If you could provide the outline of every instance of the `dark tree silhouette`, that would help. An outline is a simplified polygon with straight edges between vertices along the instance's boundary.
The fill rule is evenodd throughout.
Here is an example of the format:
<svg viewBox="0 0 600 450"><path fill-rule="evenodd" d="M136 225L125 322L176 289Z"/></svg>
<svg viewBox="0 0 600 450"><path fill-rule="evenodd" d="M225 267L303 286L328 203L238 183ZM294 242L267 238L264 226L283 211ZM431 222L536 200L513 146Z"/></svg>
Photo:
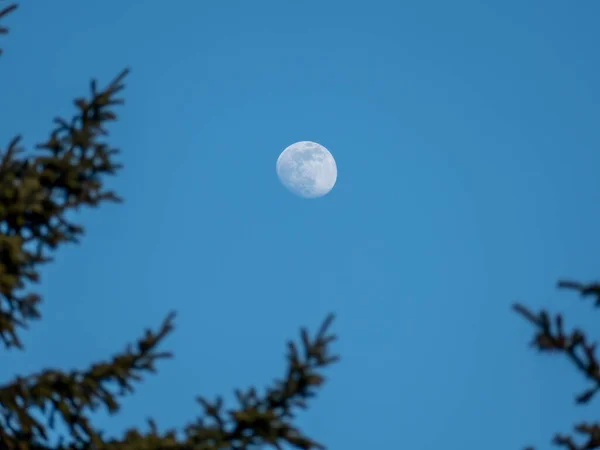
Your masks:
<svg viewBox="0 0 600 450"><path fill-rule="evenodd" d="M562 314L556 314L552 317L549 312L542 310L537 314L520 304L514 304L514 310L535 326L537 331L532 342L532 346L543 352L559 353L565 355L578 370L589 380L591 385L588 389L576 396L575 400L577 404L584 404L589 402L600 389L600 366L596 356L596 342L591 342L583 331L576 329L569 332L565 331L564 320ZM579 445L572 436L564 434L556 434L552 440L555 445L570 450L590 450L600 448L600 423L581 423L574 427L575 432L581 435L585 441ZM558 288L576 290L582 297L595 297L595 306L600 308L600 283L584 284L571 281L559 281ZM529 447L525 450L533 450L533 447Z"/></svg>
<svg viewBox="0 0 600 450"><path fill-rule="evenodd" d="M125 450L196 450L281 448L285 445L300 449L324 449L322 445L302 433L294 424L294 415L298 408L306 408L306 401L315 395L325 380L321 370L337 360L337 356L329 354L330 344L336 338L327 331L334 316L328 316L314 338L303 328L299 345L289 341L285 376L260 393L254 388L236 392L238 407L225 410L221 398L211 401L201 397L197 400L203 410L201 416L178 429L161 432L151 420L147 431L127 430L121 438L107 438L93 424L93 411L105 407L111 414L118 411L120 401L147 372L154 372L156 361L171 357L170 353L159 350L162 339L174 329L174 314L170 314L156 333L148 329L143 338L112 358L81 370L64 371L48 370L26 376L18 376L0 387L0 450L49 450L66 449ZM39 279L39 266L50 261L52 253L63 244L78 242L84 231L81 225L70 221L66 214L83 206L95 207L105 202L120 202L120 197L104 187L106 177L117 173L122 167L113 160L119 151L106 143L106 124L117 119L114 107L124 102L116 96L124 87L125 69L102 91L92 80L90 97L75 99L76 114L71 120L55 119L55 127L47 141L39 144L30 156L24 156L19 137L14 138L3 151L0 147L0 338L6 349L24 350L19 335L33 321L41 318L41 296L30 289ZM50 443L49 433L57 420L63 422L68 431L58 444ZM0 9L0 22L16 9L15 4ZM8 30L0 26L0 34L6 34Z"/></svg>

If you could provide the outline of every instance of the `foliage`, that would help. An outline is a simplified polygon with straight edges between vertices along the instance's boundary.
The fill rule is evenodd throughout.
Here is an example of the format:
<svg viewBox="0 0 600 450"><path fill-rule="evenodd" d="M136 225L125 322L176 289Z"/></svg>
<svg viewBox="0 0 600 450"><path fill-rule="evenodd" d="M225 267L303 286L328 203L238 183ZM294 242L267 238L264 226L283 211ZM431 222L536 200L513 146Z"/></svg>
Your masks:
<svg viewBox="0 0 600 450"><path fill-rule="evenodd" d="M592 384L588 389L576 396L576 404L587 404L600 389L600 365L596 356L596 343L592 343L583 331L576 329L566 333L564 326L564 320L561 314L557 314L552 317L547 311L543 310L535 314L521 304L515 304L513 309L536 327L537 331L531 345L543 352L559 353L565 355L571 362ZM555 445L570 450L590 450L600 448L600 424L580 423L573 428L577 433L586 437L586 443L578 444L572 436L564 434L556 434L552 440ZM595 297L595 306L600 307L600 284L585 284L569 281L562 281L558 283L559 288L575 290L583 297ZM529 447L525 450L533 450L533 447Z"/></svg>
<svg viewBox="0 0 600 450"><path fill-rule="evenodd" d="M260 394L253 388L235 392L239 406L225 411L221 397L213 402L200 397L198 402L204 410L201 416L178 431L159 432L152 420L146 433L131 428L119 439L105 437L92 423L92 412L103 407L111 413L118 412L120 398L133 391L133 386L146 372L154 372L156 362L172 355L159 350L160 343L174 328L174 314L169 314L157 332L147 330L143 338L109 360L95 364L86 369L69 371L47 370L26 376L18 376L12 381L0 386L0 450L55 450L59 449L150 450L168 449L187 450L247 449L267 447L281 449L286 444L299 449L324 449L322 445L302 433L293 423L296 409L306 407L306 400L314 396L325 380L321 370L336 361L338 356L329 355L329 347L335 337L327 332L333 317L329 315L314 338L302 329L300 347L289 341L286 376ZM51 261L51 254L65 243L78 242L85 229L67 218L69 212L85 206L95 207L106 202L120 202L119 196L103 187L106 177L117 173L122 167L113 160L119 151L106 143L106 124L117 119L114 107L124 102L116 96L124 87L125 69L103 91L92 81L90 99L75 99L77 114L70 120L58 118L48 140L38 145L32 156L25 156L19 145L20 137L13 139L5 150L0 149L0 337L6 349L24 350L19 335L31 322L40 318L41 296L30 287L40 279L40 265ZM69 432L55 446L50 442L49 433L58 418ZM16 9L16 4L0 9L0 21ZM0 27L0 34L6 34L8 29Z"/></svg>

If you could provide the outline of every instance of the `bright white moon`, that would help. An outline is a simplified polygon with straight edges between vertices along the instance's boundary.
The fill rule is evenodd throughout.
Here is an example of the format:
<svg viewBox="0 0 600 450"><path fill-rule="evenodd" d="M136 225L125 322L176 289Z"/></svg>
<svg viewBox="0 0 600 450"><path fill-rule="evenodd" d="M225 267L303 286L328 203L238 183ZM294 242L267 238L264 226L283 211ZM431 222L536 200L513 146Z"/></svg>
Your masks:
<svg viewBox="0 0 600 450"><path fill-rule="evenodd" d="M308 141L301 141L291 145L282 152L277 161L276 168L278 176L283 185L295 194L305 198L315 198L325 196L334 186L337 179L337 167L334 158L326 148L317 143Z"/></svg>

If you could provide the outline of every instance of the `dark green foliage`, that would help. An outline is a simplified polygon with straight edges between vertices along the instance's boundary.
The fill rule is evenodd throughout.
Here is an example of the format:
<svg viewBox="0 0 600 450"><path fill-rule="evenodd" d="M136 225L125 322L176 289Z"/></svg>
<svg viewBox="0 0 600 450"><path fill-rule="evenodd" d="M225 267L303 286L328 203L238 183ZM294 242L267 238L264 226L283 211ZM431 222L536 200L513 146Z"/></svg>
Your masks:
<svg viewBox="0 0 600 450"><path fill-rule="evenodd" d="M116 414L121 397L133 391L133 383L140 380L145 372L154 372L156 361L172 356L158 349L163 338L173 330L174 314L170 314L156 333L149 330L137 343L108 361L98 363L87 369L68 372L49 370L27 376L18 376L12 381L0 386L0 450L69 449L126 450L193 449L197 450L279 448L286 444L299 449L324 449L294 426L294 411L306 407L306 400L314 396L325 380L320 371L338 359L329 354L330 343L336 338L327 332L333 316L328 317L315 337L311 338L306 330L301 331L301 351L292 341L288 345L288 364L285 377L260 394L254 389L235 392L239 405L234 409L224 410L222 398L212 402L198 397L198 402L203 409L203 416L177 430L162 432L150 421L149 431L127 430L121 439L106 438L93 424L91 413L101 407ZM90 99L78 99L74 102L78 112L72 120L55 119L56 125L49 138L27 157L19 146L19 137L13 139L5 150L0 148L0 336L6 349L23 347L18 335L34 320L41 318L39 294L30 291L31 285L39 280L39 265L51 261L51 253L65 243L76 242L83 234L83 227L67 218L68 213L82 206L97 206L107 201L118 202L118 196L104 187L105 177L115 174L121 167L113 159L119 152L104 141L107 135L105 125L118 118L112 108L123 103L116 95L123 90L124 71L102 91L92 81ZM68 433L59 445L50 445L47 435L57 419L67 425ZM0 20L16 9L15 4L0 10ZM0 34L6 34L6 28L0 27Z"/></svg>
<svg viewBox="0 0 600 450"><path fill-rule="evenodd" d="M576 396L575 400L577 404L587 404L600 389L600 365L596 355L596 344L590 341L584 332L578 329L569 332L565 332L563 316L557 313L553 318L548 312L543 310L536 314L520 304L515 304L514 309L536 327L537 331L531 345L543 352L559 353L565 355L571 362L589 381L591 385L588 389ZM574 430L579 434L585 437L585 443L577 444L574 438L568 435L556 434L553 439L554 445L570 450L590 450L600 448L600 423L593 424L584 423L575 425ZM595 306L600 308L600 284L584 284L568 281L562 281L557 284L559 288L575 290L583 297L595 297ZM525 450L533 450L533 447L529 447Z"/></svg>

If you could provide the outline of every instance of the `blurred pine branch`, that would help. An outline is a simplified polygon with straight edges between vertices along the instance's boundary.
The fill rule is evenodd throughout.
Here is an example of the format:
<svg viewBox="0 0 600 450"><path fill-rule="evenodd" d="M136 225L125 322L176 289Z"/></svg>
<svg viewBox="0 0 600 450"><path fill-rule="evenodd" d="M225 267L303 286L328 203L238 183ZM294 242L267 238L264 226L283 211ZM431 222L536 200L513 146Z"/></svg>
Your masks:
<svg viewBox="0 0 600 450"><path fill-rule="evenodd" d="M583 376L589 380L590 387L575 397L576 404L585 404L591 401L600 389L600 366L596 354L596 343L590 341L585 332L579 329L574 329L568 332L565 330L564 319L561 314L551 315L546 309L535 313L521 304L514 304L513 309L522 316L536 328L536 333L532 341L531 345L540 351L564 355ZM570 450L590 450L600 448L600 423L587 424L582 423L574 426L575 432L584 437L585 443L578 444L572 436L565 434L556 434L553 439L554 445ZM587 284L571 281L560 281L557 287L576 291L584 298L590 297L594 298L594 307L600 307L600 284L595 283ZM532 446L525 450L535 450Z"/></svg>

